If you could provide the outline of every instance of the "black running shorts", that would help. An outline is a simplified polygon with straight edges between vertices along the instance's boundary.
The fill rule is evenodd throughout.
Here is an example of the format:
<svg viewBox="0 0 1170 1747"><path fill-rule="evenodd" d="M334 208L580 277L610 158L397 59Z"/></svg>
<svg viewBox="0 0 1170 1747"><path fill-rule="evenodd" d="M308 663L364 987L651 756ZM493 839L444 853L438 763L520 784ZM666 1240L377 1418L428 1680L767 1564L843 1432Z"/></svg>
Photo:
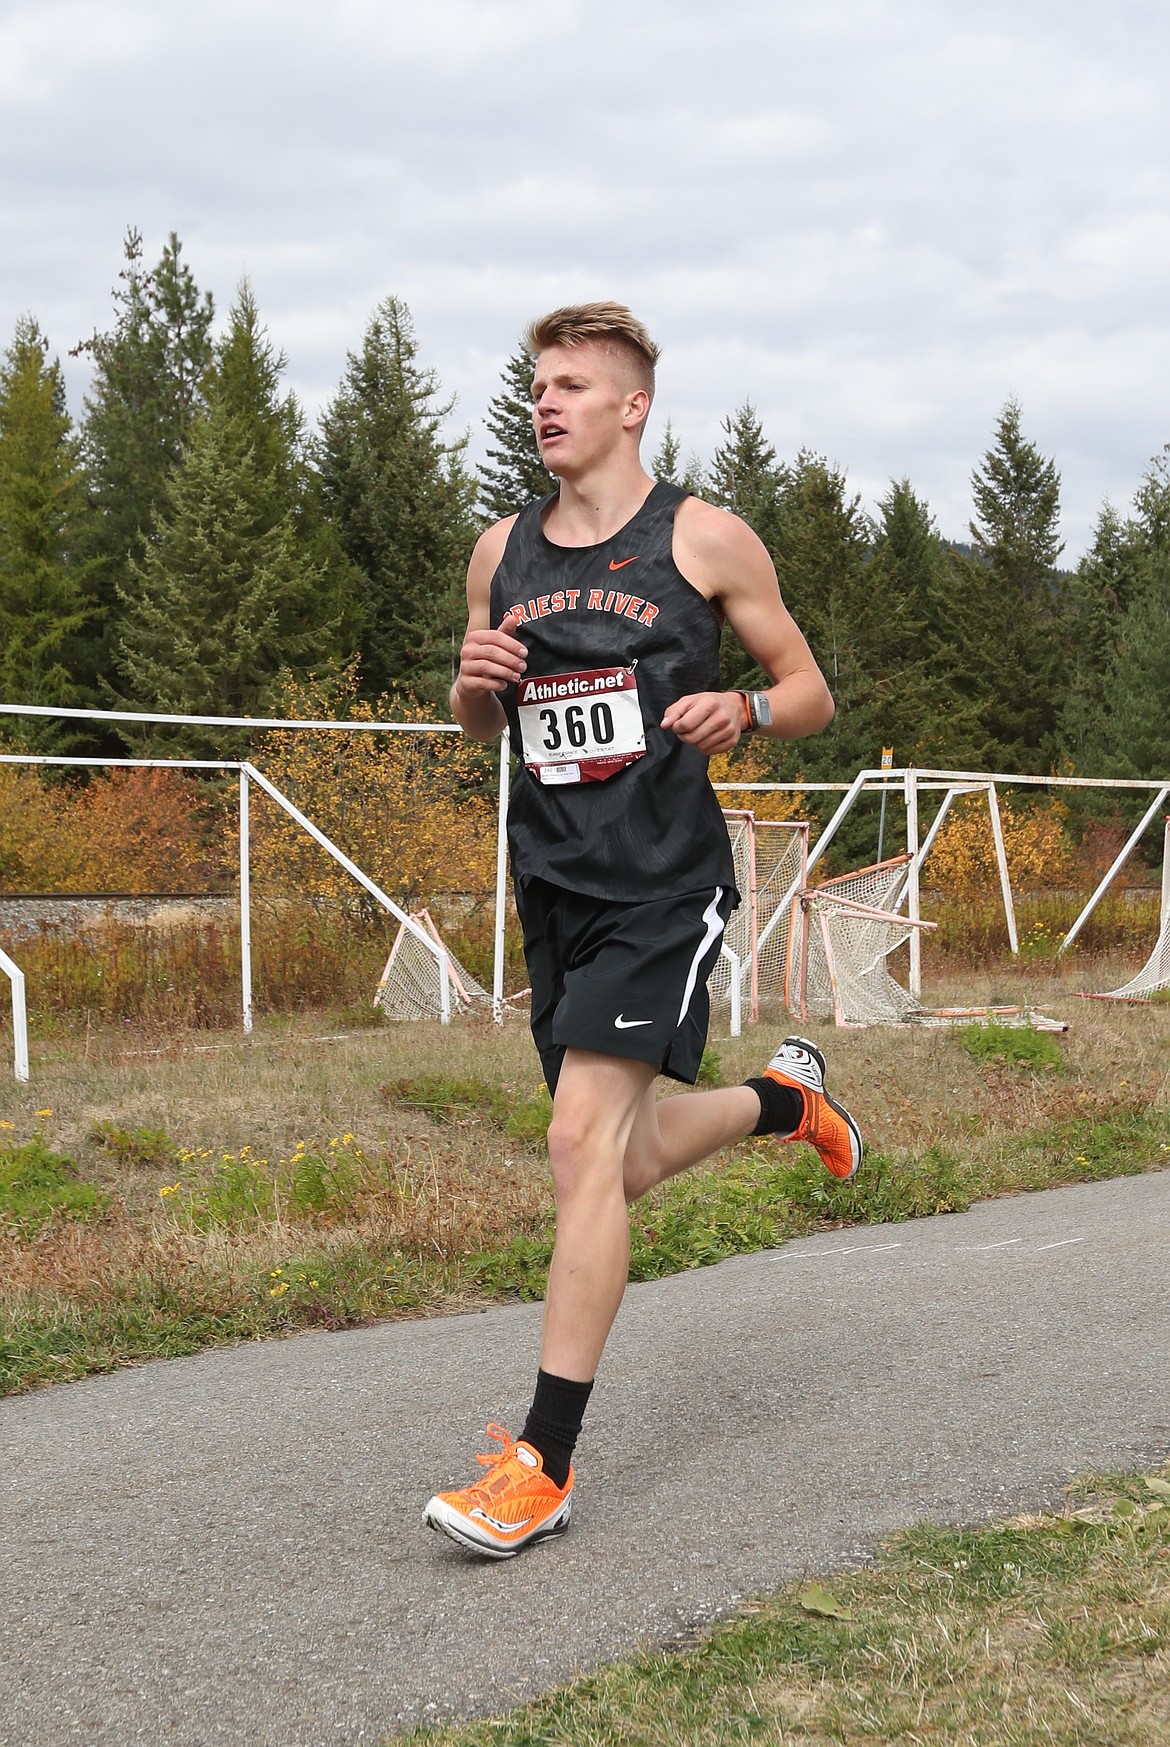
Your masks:
<svg viewBox="0 0 1170 1747"><path fill-rule="evenodd" d="M719 953L724 927L738 899L733 889L718 888L646 903L611 902L569 891L533 878L516 895L532 992L531 1027L549 1089L554 1093L567 1047L647 1062L659 1072L690 1084L696 1080L706 1040L709 1012L707 979Z"/></svg>

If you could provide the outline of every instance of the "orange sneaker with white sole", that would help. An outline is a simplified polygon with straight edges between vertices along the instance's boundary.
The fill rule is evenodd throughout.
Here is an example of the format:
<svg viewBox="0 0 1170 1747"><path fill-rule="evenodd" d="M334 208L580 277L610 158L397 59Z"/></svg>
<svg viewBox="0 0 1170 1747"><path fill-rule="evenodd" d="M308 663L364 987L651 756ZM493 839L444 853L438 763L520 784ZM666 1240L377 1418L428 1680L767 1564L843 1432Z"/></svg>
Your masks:
<svg viewBox="0 0 1170 1747"><path fill-rule="evenodd" d="M477 1461L489 1471L482 1479L465 1489L441 1492L431 1498L424 1511L424 1522L433 1529L441 1530L465 1548L493 1559L511 1558L527 1545L565 1532L569 1528L574 1477L571 1468L564 1488L558 1488L544 1472L541 1454L525 1440L513 1442L509 1433L495 1423L487 1425L487 1434L502 1445L500 1452L477 1455Z"/></svg>
<svg viewBox="0 0 1170 1747"><path fill-rule="evenodd" d="M806 1140L816 1149L828 1173L841 1181L852 1177L862 1160L863 1144L857 1123L847 1110L824 1092L825 1059L820 1050L807 1039L791 1036L782 1041L764 1075L780 1084L798 1089L802 1093L805 1109L801 1122L792 1133L778 1137L785 1140Z"/></svg>

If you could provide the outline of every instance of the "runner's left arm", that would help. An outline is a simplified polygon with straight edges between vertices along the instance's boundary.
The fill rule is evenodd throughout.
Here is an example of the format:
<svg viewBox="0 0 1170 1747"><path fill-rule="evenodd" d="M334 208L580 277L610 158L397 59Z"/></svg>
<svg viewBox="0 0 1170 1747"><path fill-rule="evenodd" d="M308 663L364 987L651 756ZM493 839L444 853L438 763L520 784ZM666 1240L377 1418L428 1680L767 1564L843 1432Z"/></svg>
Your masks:
<svg viewBox="0 0 1170 1747"><path fill-rule="evenodd" d="M832 719L835 707L830 691L801 631L782 601L774 566L764 545L742 519L692 497L681 504L676 521L675 559L686 578L721 609L749 655L763 668L771 682L766 692L771 711L771 724L756 731L780 738L799 738L822 730ZM667 709L661 724L708 755L732 749L747 726L743 693L714 691L685 695Z"/></svg>

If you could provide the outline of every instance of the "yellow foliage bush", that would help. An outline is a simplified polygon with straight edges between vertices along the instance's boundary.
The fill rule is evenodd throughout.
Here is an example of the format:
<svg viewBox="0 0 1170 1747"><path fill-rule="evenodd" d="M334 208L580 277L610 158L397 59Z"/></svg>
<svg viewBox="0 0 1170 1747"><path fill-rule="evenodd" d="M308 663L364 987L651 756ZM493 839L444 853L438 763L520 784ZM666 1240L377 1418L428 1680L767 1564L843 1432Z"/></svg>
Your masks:
<svg viewBox="0 0 1170 1747"><path fill-rule="evenodd" d="M713 756L709 761L708 774L713 785L723 782L768 782L776 780L774 762L769 756L769 748L749 736L744 738L729 752ZM721 807L750 809L760 820L812 821L816 816L803 795L789 791L749 792L717 790Z"/></svg>
<svg viewBox="0 0 1170 1747"><path fill-rule="evenodd" d="M197 779L175 770L117 769L91 776L87 782L47 780L39 767L0 764L0 887L6 892L96 892L143 893L222 889L225 885L225 841L216 789Z"/></svg>
<svg viewBox="0 0 1170 1747"><path fill-rule="evenodd" d="M1035 803L1009 796L998 797L1007 863L1013 890L1021 891L1063 887L1074 882L1076 850L1067 830L1068 809L1058 797ZM987 800L983 794L964 796L954 803L932 847L922 873L925 885L946 892L984 892L997 889L999 877Z"/></svg>
<svg viewBox="0 0 1170 1747"><path fill-rule="evenodd" d="M481 900L494 889L496 822L495 746L486 750L458 735L345 733L335 730L271 731L258 742L252 762L391 897L408 906L454 892ZM256 795L252 859L260 890L346 901L360 890L350 876L267 797ZM300 719L425 721L429 718L407 701L380 699L376 706L356 699L354 675L327 687L314 680L290 681L279 705L283 714Z"/></svg>

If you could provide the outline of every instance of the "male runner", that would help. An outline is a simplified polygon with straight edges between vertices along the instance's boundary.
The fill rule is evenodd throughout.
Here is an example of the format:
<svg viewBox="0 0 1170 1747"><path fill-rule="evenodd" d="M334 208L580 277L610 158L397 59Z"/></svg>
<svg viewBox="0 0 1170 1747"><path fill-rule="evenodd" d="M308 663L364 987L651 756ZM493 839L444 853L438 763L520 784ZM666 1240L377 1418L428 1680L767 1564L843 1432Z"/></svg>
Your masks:
<svg viewBox="0 0 1170 1747"><path fill-rule="evenodd" d="M736 895L728 834L706 771L708 756L729 750L747 730L794 738L823 729L835 710L822 674L780 597L775 571L761 540L738 518L647 475L638 456L659 352L642 325L622 305L599 303L559 310L532 325L534 426L541 456L560 490L490 528L477 542L468 572L468 626L450 704L467 735L488 741L508 726L521 759L509 807L510 852L532 991L531 1025L554 1106L547 1138L557 1217L535 1398L519 1441L489 1425L501 1449L479 1459L488 1471L476 1484L431 1498L424 1520L480 1554L502 1559L569 1526L573 1480L571 1457L598 1363L628 1278L628 1203L725 1146L757 1133L811 1141L834 1177L852 1176L863 1149L854 1119L824 1093L824 1056L808 1041L786 1038L763 1075L742 1085L658 1102L654 1082L659 1073L694 1084L706 1038L708 978ZM761 694L719 690L718 647L724 618L773 681Z"/></svg>

